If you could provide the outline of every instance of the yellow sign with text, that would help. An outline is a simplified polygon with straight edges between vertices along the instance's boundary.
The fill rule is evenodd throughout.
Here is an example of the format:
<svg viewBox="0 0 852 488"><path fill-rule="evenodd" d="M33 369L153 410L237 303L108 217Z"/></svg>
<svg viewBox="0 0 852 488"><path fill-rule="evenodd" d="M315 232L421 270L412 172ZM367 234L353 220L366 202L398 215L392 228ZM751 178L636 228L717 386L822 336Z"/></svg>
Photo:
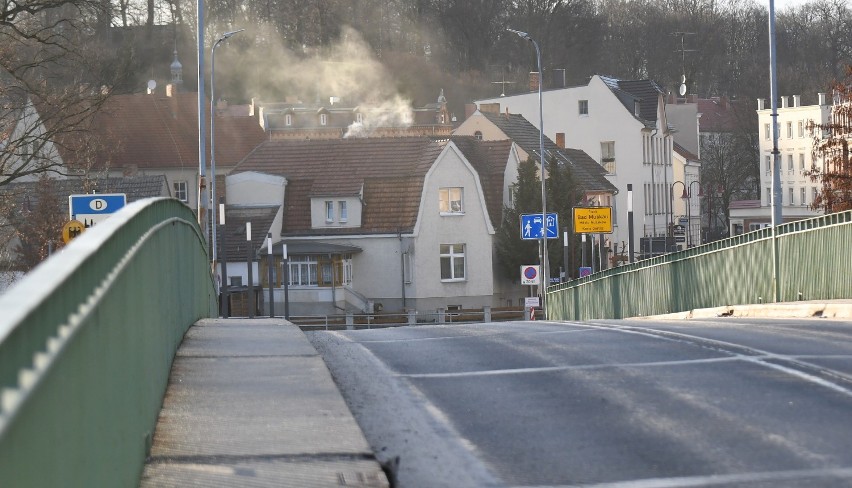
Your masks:
<svg viewBox="0 0 852 488"><path fill-rule="evenodd" d="M573 212L574 234L594 233L612 233L612 207L574 207Z"/></svg>

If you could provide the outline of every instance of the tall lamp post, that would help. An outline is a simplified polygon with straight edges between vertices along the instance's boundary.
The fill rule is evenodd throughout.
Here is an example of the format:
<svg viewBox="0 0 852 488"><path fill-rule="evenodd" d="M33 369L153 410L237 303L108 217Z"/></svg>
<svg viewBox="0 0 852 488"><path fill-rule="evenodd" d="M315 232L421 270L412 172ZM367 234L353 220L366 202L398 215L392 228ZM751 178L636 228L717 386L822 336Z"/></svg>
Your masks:
<svg viewBox="0 0 852 488"><path fill-rule="evenodd" d="M690 182L689 187L687 204L688 220L688 228L687 233L688 241L687 246L690 247L690 241L692 241L691 230L692 223L691 220L691 198L693 194L693 190L692 189L693 185L698 185L698 194L696 195L699 199L699 205L700 203L700 198L704 195L699 180L694 181ZM700 243L700 224L699 222L699 245Z"/></svg>
<svg viewBox="0 0 852 488"><path fill-rule="evenodd" d="M540 140L540 165L542 208L542 233L541 240L542 249L540 265L541 272L542 288L541 299L542 310L545 318L547 317L546 306L546 289L548 285L547 258L547 223L546 200L545 165L545 158L543 138L543 115L542 92L542 79L543 75L541 65L541 55L539 45L528 33L512 29L507 29L507 31L514 33L520 37L531 42L535 48L537 58L538 76L538 89L539 111L540 120L539 124Z"/></svg>
<svg viewBox="0 0 852 488"><path fill-rule="evenodd" d="M675 185L679 184L682 185L683 189L681 197L679 197L686 201L689 206L687 198L689 198L687 186L683 181L677 180L672 182L670 186L669 211L668 219L669 221L668 226L671 232L674 233L673 210L674 189ZM668 238L669 232L666 232L667 238L666 236L667 247L666 252L669 252L668 245ZM675 240L675 247L677 243L675 235Z"/></svg>
<svg viewBox="0 0 852 488"><path fill-rule="evenodd" d="M211 151L210 160L211 164L210 179L210 201L214 203L211 207L212 214L211 218L214 225L214 229L211 237L212 259L213 272L216 273L217 254L215 224L217 222L216 215L217 203L216 192L216 177L215 154L215 106L216 102L215 95L215 51L221 42L246 29L240 29L235 31L227 32L220 37L214 44L211 50L211 91L210 112L211 116L210 125L210 143Z"/></svg>

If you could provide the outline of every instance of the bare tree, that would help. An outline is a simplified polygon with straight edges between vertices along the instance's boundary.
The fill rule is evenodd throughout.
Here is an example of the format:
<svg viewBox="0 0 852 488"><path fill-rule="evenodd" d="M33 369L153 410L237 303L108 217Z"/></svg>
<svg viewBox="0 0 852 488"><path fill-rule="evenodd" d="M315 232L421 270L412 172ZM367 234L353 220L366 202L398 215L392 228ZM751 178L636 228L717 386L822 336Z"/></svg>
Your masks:
<svg viewBox="0 0 852 488"><path fill-rule="evenodd" d="M833 84L834 98L830 120L825 124L811 124L810 128L814 133L813 158L815 162L807 173L813 181L821 183L821 187L811 207L829 213L852 209L852 163L850 159L850 139L852 139L852 65L846 65L845 79ZM820 167L816 162L822 162Z"/></svg>
<svg viewBox="0 0 852 488"><path fill-rule="evenodd" d="M4 2L0 8L0 133L2 148L0 152L0 187L19 179L34 178L43 173L62 173L66 172L55 145L65 136L86 131L87 122L98 109L109 92L109 84L115 77L104 51L91 41L92 27L102 26L105 21L104 4L101 0L47 0L42 1Z"/></svg>

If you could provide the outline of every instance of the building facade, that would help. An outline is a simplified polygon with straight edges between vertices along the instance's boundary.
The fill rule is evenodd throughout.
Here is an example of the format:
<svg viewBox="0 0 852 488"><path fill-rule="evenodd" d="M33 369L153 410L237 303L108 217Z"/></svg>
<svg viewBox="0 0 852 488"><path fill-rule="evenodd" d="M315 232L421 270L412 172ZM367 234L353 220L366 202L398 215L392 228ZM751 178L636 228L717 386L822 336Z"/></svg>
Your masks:
<svg viewBox="0 0 852 488"><path fill-rule="evenodd" d="M633 241L636 250L641 254L640 238L656 236L663 237L667 235L674 148L674 127L668 123L663 89L652 80L624 80L594 75L586 85L548 90L542 92L544 134L552 139L564 133L565 147L581 150L597 161L606 171L606 178L616 187L617 192L612 202L614 221L614 232L609 238L610 246L621 248L628 242L627 207L627 184L633 184L634 229ZM498 104L508 112L519 114L537 126L539 119L539 105L537 84L531 83L529 93L475 101L481 111L483 105Z"/></svg>

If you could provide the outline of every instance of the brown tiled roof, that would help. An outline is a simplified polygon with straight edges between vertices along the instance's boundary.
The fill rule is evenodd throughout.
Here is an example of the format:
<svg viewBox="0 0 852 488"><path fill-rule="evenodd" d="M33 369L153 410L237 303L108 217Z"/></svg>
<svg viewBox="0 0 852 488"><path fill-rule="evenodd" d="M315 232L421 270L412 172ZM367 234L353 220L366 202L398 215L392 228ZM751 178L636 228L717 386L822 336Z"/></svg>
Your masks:
<svg viewBox="0 0 852 488"><path fill-rule="evenodd" d="M477 172L483 187L486 205L492 224L495 228L500 226L502 221L504 174L512 145L512 140L494 141L479 141L469 136L454 136L451 140L461 151Z"/></svg>
<svg viewBox="0 0 852 488"><path fill-rule="evenodd" d="M223 257L220 248L219 259L226 258L228 262L246 262L247 257L246 222L252 222L252 237L251 242L252 256L265 245L265 240L280 206L281 205L257 206L238 206L226 205L226 221L224 237L225 253ZM217 239L217 245L221 246L223 234L221 226L216 225ZM273 236L274 242L277 236Z"/></svg>
<svg viewBox="0 0 852 488"><path fill-rule="evenodd" d="M605 192L614 193L618 190L606 177L606 170L586 153L580 149L560 148L545 135L543 141L546 154L555 154L560 161L564 162L582 190L586 192ZM496 126L519 146L530 155L537 159L540 151L540 139L539 130L520 114L497 114L486 112L480 113Z"/></svg>
<svg viewBox="0 0 852 488"><path fill-rule="evenodd" d="M126 195L128 204L141 199L152 197L170 196L166 183L165 176L161 175L145 176L94 178L87 181L78 178L58 179L52 180L53 193L59 198L60 209L63 215L68 215L69 196L85 194L93 192L102 193L122 193ZM9 197L16 207L23 208L26 204L33 208L37 205L39 192L38 188L39 182L33 181L26 182L14 182L0 187L0 197Z"/></svg>
<svg viewBox="0 0 852 488"><path fill-rule="evenodd" d="M290 140L268 141L259 146L231 172L253 171L284 176L288 182L285 194L285 205L282 235L302 235L391 233L414 230L425 175L445 146L446 141L437 141L427 138L377 138L322 140ZM311 229L310 198L326 191L342 196L356 195L362 186L363 192L362 226L358 228Z"/></svg>
<svg viewBox="0 0 852 488"><path fill-rule="evenodd" d="M95 148L94 163L96 168L120 168L134 166L140 169L198 167L198 138L197 93L178 93L170 97L154 94L119 95L111 97L93 120L91 132L99 142L99 147ZM223 166L231 166L237 163L267 137L254 117L223 116L216 119L215 130L216 164ZM72 166L86 163L87 148L81 148L79 140L64 138L59 145L61 155L66 163ZM210 133L209 114L205 114L207 135L206 142L209 162Z"/></svg>
<svg viewBox="0 0 852 488"><path fill-rule="evenodd" d="M695 154L686 149L678 143L674 143L674 150L679 154L685 158L690 160L697 161L699 160L699 157Z"/></svg>
<svg viewBox="0 0 852 488"><path fill-rule="evenodd" d="M735 132L739 130L744 126L751 127L758 127L753 124L756 120L756 116L753 110L741 101L731 101L721 98L713 98L709 99L696 99L698 111L701 115L699 120L700 128L700 132L711 132L716 133Z"/></svg>

